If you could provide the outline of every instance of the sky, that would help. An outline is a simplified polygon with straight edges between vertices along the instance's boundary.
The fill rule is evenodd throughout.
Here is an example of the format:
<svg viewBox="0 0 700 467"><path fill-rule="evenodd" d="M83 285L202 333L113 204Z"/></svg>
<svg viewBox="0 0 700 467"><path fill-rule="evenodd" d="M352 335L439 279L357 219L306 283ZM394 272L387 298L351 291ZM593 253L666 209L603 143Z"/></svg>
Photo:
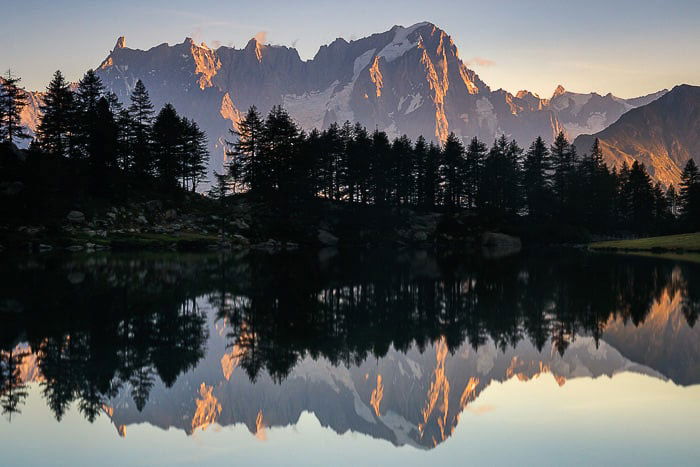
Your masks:
<svg viewBox="0 0 700 467"><path fill-rule="evenodd" d="M349 40L388 30L395 24L407 26L422 21L430 21L447 32L455 41L461 57L493 89L502 88L512 92L526 89L548 98L559 83L570 91L612 93L620 97L635 97L683 83L700 85L700 0L589 0L585 1L521 0L401 0L345 0L252 1L174 0L94 0L21 0L0 15L0 71L11 69L23 78L22 84L29 90L43 90L54 71L60 68L71 82L77 80L87 69L97 67L113 47L118 37L125 36L128 47L146 49L165 42L178 43L189 37L213 47L220 45L243 47L251 37L261 33L269 43L296 47L304 60L312 58L320 46L340 37Z"/></svg>

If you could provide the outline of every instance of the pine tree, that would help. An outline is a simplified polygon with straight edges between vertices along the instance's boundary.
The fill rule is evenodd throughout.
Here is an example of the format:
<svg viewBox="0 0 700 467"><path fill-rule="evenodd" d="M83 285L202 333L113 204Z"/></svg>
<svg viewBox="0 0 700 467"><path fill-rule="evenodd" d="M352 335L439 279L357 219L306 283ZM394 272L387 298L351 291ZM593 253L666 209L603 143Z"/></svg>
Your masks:
<svg viewBox="0 0 700 467"><path fill-rule="evenodd" d="M682 173L679 198L680 212L682 221L686 228L694 231L700 228L700 172L694 160L691 157L686 164Z"/></svg>
<svg viewBox="0 0 700 467"><path fill-rule="evenodd" d="M431 142L428 149L424 181L424 194L425 198L423 208L430 211L434 210L437 203L440 192L439 170L443 154L439 147L435 144Z"/></svg>
<svg viewBox="0 0 700 467"><path fill-rule="evenodd" d="M272 189L281 195L280 199L285 199L285 195L293 195L295 182L292 178L293 166L301 148L302 138L302 133L285 109L280 106L274 106L266 118L262 136L263 148L262 155L269 169L269 176L272 181Z"/></svg>
<svg viewBox="0 0 700 467"><path fill-rule="evenodd" d="M372 135L372 147L371 151L372 157L372 163L371 168L372 178L373 200L375 205L383 206L387 204L390 198L390 181L391 159L391 146L387 134L376 129Z"/></svg>
<svg viewBox="0 0 700 467"><path fill-rule="evenodd" d="M194 120L183 119L182 124L182 135L181 135L183 151L180 170L180 174L182 178L182 187L195 192L199 183L205 179L207 171L207 167L210 155L207 146L207 141L206 134L202 131Z"/></svg>
<svg viewBox="0 0 700 467"><path fill-rule="evenodd" d="M520 158L523 152L514 141L509 142L503 134L493 145L486 160L482 180L478 194L479 209L485 214L498 218L517 214L521 206L521 189Z"/></svg>
<svg viewBox="0 0 700 467"><path fill-rule="evenodd" d="M368 203L371 196L370 189L371 184L372 148L372 141L366 128L358 123L353 127L353 138L348 145L348 183L351 199L363 203Z"/></svg>
<svg viewBox="0 0 700 467"><path fill-rule="evenodd" d="M523 180L526 206L529 214L533 219L543 219L547 217L551 214L551 204L552 200L550 183L548 174L551 168L549 157L549 151L542 138L538 137L530 146L525 156Z"/></svg>
<svg viewBox="0 0 700 467"><path fill-rule="evenodd" d="M555 139L550 151L553 171L553 184L552 188L559 211L563 213L568 209L568 205L570 201L570 187L569 185L574 168L572 148L564 134L560 132Z"/></svg>
<svg viewBox="0 0 700 467"><path fill-rule="evenodd" d="M42 116L37 130L38 144L43 151L54 156L65 156L73 154L73 136L71 131L74 126L75 103L73 94L60 71L56 71L44 97L41 108Z"/></svg>
<svg viewBox="0 0 700 467"><path fill-rule="evenodd" d="M466 204L468 208L476 207L476 203L479 185L480 185L488 148L485 144L474 137L470 142L466 150L465 167L465 172L464 176L465 182L465 188Z"/></svg>
<svg viewBox="0 0 700 467"><path fill-rule="evenodd" d="M75 92L74 127L72 131L74 135L76 155L80 158L86 158L91 159L100 156L89 151L89 147L93 138L98 124L97 117L97 105L98 101L104 94L104 88L100 79L93 70L88 70L79 82Z"/></svg>
<svg viewBox="0 0 700 467"><path fill-rule="evenodd" d="M263 133L264 123L256 107L252 106L248 111L245 116L238 124L236 130L230 130L233 135L238 136L234 143L227 141L227 156L232 157L232 162L236 167L235 174L241 176L233 181L242 185L253 193L262 192L268 192L270 183L268 168L263 157Z"/></svg>
<svg viewBox="0 0 700 467"><path fill-rule="evenodd" d="M673 184L671 184L666 191L666 197L670 213L673 218L675 218L679 215L678 208L678 196L675 188Z"/></svg>
<svg viewBox="0 0 700 467"><path fill-rule="evenodd" d="M21 78L12 74L11 70L8 70L4 76L0 79L0 141L6 141L11 143L15 140L19 140L26 139L30 137L21 123L21 114L22 110L26 104L27 96L23 88L18 87Z"/></svg>
<svg viewBox="0 0 700 467"><path fill-rule="evenodd" d="M182 121L174 107L168 103L159 112L153 124L152 133L152 147L157 177L158 177L163 187L167 188L171 188L177 185L178 177L182 175L182 169L184 157L183 139L183 135L185 128Z"/></svg>
<svg viewBox="0 0 700 467"><path fill-rule="evenodd" d="M402 137L395 139L392 145L393 158L395 167L393 171L395 199L397 205L405 205L410 204L414 196L415 188L414 174L415 170L413 146L407 135L403 135Z"/></svg>
<svg viewBox="0 0 700 467"><path fill-rule="evenodd" d="M461 206L461 202L464 191L463 179L465 159L464 158L464 147L454 133L450 133L445 142L443 149L443 155L441 171L441 179L443 184L444 204L449 210L453 210Z"/></svg>
<svg viewBox="0 0 700 467"><path fill-rule="evenodd" d="M142 81L138 80L131 95L131 103L128 109L130 126L129 131L129 143L132 159L130 169L138 176L143 177L153 174L154 163L151 145L151 128L154 112L153 107L148 93Z"/></svg>

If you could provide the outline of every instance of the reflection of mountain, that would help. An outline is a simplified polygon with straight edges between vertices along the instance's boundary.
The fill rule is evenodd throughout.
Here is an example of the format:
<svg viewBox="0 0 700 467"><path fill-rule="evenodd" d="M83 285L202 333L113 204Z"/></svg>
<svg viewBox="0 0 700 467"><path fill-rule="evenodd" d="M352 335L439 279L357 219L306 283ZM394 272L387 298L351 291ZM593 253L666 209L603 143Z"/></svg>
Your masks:
<svg viewBox="0 0 700 467"><path fill-rule="evenodd" d="M149 402L142 413L135 409L126 388L109 403L115 408L112 419L116 426L147 422L162 428L174 427L191 433L215 421L220 425L244 423L253 434L260 436L262 428L295 424L304 410L313 413L322 424L340 433L350 430L390 441L394 444L430 448L449 437L459 422L460 413L492 382L516 377L524 381L538 377L553 377L561 386L570 378L608 376L624 371L631 371L659 378L664 377L651 369L624 358L616 349L602 341L597 348L591 337L580 337L571 344L562 358L550 343L540 352L529 342L523 342L502 352L491 340L476 351L466 343L450 354L443 338L430 345L422 352L415 346L405 353L392 348L383 358L370 358L358 365L335 366L324 358L314 359L307 357L297 364L286 379L277 383L265 372L253 383L240 367L229 373L220 356L229 353L220 334L212 331L206 357L196 369L183 375L171 389L158 384L153 388Z"/></svg>
<svg viewBox="0 0 700 467"><path fill-rule="evenodd" d="M700 311L698 265L644 258L561 251L551 257L545 252L487 261L481 258L437 257L418 252L342 252L323 259L301 252L276 255L155 257L110 255L84 258L34 257L20 264L0 263L0 408L7 414L21 411L27 381L39 381L46 402L58 420L73 402L88 421L107 412L123 436L128 424L146 422L161 427L176 427L190 433L210 425L243 423L261 439L266 426L294 425L303 411L313 412L323 424L339 432L357 430L395 443L429 447L451 435L461 411L493 382L515 377L524 380L549 372L560 385L570 378L634 371L684 384L698 382L697 330L692 329Z"/></svg>
<svg viewBox="0 0 700 467"><path fill-rule="evenodd" d="M671 294L667 291L652 307L645 321L637 326L620 318L613 320L605 329L603 339L615 347L626 357L653 368L681 385L700 384L700 326L689 327L683 311L683 296L678 292Z"/></svg>

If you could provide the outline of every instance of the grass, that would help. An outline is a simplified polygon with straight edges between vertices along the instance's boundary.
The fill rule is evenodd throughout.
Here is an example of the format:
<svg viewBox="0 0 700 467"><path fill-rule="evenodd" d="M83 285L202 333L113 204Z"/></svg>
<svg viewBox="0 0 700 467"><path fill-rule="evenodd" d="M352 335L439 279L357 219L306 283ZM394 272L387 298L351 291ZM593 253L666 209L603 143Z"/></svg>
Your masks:
<svg viewBox="0 0 700 467"><path fill-rule="evenodd" d="M589 244L589 248L600 250L648 251L651 252L667 252L672 251L681 252L700 252L700 232L692 233L635 239L597 242Z"/></svg>
<svg viewBox="0 0 700 467"><path fill-rule="evenodd" d="M217 235L209 235L187 232L183 232L176 234L138 233L113 233L104 238L80 234L63 238L58 241L59 245L66 246L78 244L92 243L96 245L107 246L114 250L120 251L129 250L167 250L174 249L182 251L206 249L209 245L216 244L219 239Z"/></svg>

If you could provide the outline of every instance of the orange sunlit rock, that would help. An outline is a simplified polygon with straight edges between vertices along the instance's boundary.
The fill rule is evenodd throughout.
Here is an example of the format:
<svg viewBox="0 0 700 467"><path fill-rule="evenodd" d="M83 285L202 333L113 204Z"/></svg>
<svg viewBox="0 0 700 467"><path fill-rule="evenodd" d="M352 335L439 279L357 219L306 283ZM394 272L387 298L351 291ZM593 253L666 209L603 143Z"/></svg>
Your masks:
<svg viewBox="0 0 700 467"><path fill-rule="evenodd" d="M193 433L198 429L204 430L211 424L215 422L221 412L222 407L218 400L213 394L213 387L202 383L199 390L200 398L195 401L196 405L196 408L191 425Z"/></svg>
<svg viewBox="0 0 700 467"><path fill-rule="evenodd" d="M377 374L377 383L376 388L372 391L371 396L370 403L374 410L376 415L380 417L380 406L383 396L383 387L381 374Z"/></svg>

